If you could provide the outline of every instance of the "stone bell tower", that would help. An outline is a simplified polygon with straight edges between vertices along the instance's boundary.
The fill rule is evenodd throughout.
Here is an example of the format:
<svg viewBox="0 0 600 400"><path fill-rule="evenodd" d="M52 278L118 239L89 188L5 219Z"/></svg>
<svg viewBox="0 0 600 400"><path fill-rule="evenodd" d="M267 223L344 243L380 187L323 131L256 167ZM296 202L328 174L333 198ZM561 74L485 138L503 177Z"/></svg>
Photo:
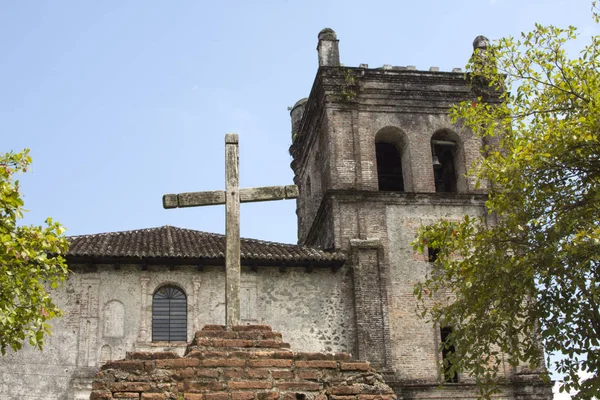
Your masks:
<svg viewBox="0 0 600 400"><path fill-rule="evenodd" d="M367 359L385 372L386 380L407 398L439 398L438 386L443 383L442 396L472 398L474 391L473 381L461 376L450 381L444 377L437 366L444 356L438 350L439 342L452 328L432 326L416 316L416 301L413 295L414 284L425 278L436 252L431 250L427 258L413 251L411 244L419 227L442 218L459 220L465 215L485 215L486 187L476 188L474 179L465 175L468 168L479 158L483 143L467 129L451 122L447 114L453 104L483 96L485 102L498 102L498 98L473 88L459 67L445 73L434 66L424 72L412 66L348 67L340 65L338 38L332 29L323 29L318 36L318 53L319 67L309 96L297 102L291 110L292 128L292 166L300 193L297 203L298 239L300 244L348 252L353 274L358 357ZM521 386L516 383L506 389L510 399L516 396ZM488 40L479 36L472 45L485 50ZM540 386L543 396L518 398L544 398L548 386Z"/></svg>

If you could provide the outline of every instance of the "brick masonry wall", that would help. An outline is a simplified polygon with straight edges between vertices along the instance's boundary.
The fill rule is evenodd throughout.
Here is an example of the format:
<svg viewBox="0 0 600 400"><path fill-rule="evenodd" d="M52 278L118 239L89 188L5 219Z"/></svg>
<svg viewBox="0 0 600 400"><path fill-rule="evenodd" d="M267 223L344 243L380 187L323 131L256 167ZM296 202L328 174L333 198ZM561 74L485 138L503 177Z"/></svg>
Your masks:
<svg viewBox="0 0 600 400"><path fill-rule="evenodd" d="M206 400L376 400L397 400L395 394L368 362L353 360L348 353L311 353L290 351L288 344L283 342L280 333L274 332L266 325L235 326L229 329L219 325L208 325L196 334L183 357L171 352L148 353L144 352L128 353L126 359L107 363L101 369L94 380L91 400L139 399Z"/></svg>
<svg viewBox="0 0 600 400"><path fill-rule="evenodd" d="M377 163L375 152L375 136L383 129L394 129L402 137L404 174L408 192L419 193L435 193L435 188L431 156L431 138L436 132L448 131L457 142L456 163L458 174L458 188L460 193L483 193L485 185L476 189L474 178L464 178L464 173L480 157L481 141L459 124L452 124L447 114L450 107L457 102L476 97L462 73L390 70L339 67L319 69L302 118L296 124L298 131L294 142L290 150L294 159L292 163L301 197L298 206L300 243L326 245L322 240L315 242L309 232L317 233L331 226L325 219L318 219L318 211L329 190L378 190ZM355 97L345 98L339 94L349 88L348 78L354 76L352 87ZM313 189L315 178L319 182L317 193ZM306 187L310 175L311 191Z"/></svg>
<svg viewBox="0 0 600 400"><path fill-rule="evenodd" d="M352 258L358 355L393 373L395 382L437 385L440 381L437 366L438 358L436 328L415 317L416 302L412 294L415 282L425 276L429 265L421 259L416 261L410 244L420 223L441 217L459 218L465 214L479 214L484 211L482 199L474 201L470 195L481 193L462 175L479 156L481 141L469 131L451 123L447 113L451 105L472 96L471 90L462 73L443 73L419 71L380 70L344 67L319 69L292 151L297 177L318 170L325 178L318 196L306 197L301 204L300 242L311 245L326 246L330 241L334 248L356 253ZM379 132L388 137L398 137L402 144L402 158L405 193L379 193L375 144ZM432 161L431 138L436 132L448 132L457 144L455 164L458 172L458 193L436 194ZM351 249L351 241L378 239L382 250L373 252L375 259L364 249L357 252ZM314 155L326 151L330 163L317 166ZM354 98L342 98L339 93L348 89L349 81L354 81ZM298 183L302 192L302 180Z"/></svg>
<svg viewBox="0 0 600 400"><path fill-rule="evenodd" d="M477 97L461 73L372 69L343 67L319 69L291 152L294 158L292 165L297 177L321 173L318 195L304 191L305 197L298 203L299 223L299 243L308 245L340 249L353 254L350 267L353 272L357 346L358 356L369 360L386 372L386 379L397 388L402 387L404 398L474 398L473 381L463 375L455 386L445 386L441 393L434 388L442 381L438 368L440 329L417 317L413 286L418 281L424 279L431 268L421 255L415 254L410 245L419 226L441 219L459 219L466 214L475 216L484 215L486 184L476 187L474 178L464 176L467 171L481 156L482 141L458 123L453 125L447 114L452 104ZM402 145L401 152L405 193L379 192L375 145L376 137L398 138ZM435 193L431 140L434 136L455 141L455 165L457 173L457 193ZM382 250L372 257L366 250L355 251L350 243L357 240L378 240ZM506 388L505 398L518 398L516 386ZM319 164L317 154L328 154L327 164ZM355 96L341 96L350 89L354 92ZM508 367L505 374L510 377L514 372ZM303 194L303 179L297 181Z"/></svg>

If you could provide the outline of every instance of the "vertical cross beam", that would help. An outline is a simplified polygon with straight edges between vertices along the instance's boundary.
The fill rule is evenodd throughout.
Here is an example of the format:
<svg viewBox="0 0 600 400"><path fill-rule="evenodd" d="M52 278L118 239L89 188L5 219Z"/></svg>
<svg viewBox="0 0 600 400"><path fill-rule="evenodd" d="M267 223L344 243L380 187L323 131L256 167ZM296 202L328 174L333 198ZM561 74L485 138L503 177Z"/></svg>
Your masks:
<svg viewBox="0 0 600 400"><path fill-rule="evenodd" d="M225 135L225 141L226 199L226 253L225 257L226 269L226 324L228 327L240 324L240 289L241 283L240 260L240 205L239 182L239 164L238 135L230 133Z"/></svg>

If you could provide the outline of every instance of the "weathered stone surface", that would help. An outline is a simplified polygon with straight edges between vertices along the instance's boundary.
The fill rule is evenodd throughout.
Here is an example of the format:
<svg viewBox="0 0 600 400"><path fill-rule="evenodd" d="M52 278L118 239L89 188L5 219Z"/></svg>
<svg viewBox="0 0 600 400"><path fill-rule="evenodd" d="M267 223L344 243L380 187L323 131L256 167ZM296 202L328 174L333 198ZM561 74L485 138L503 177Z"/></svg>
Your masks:
<svg viewBox="0 0 600 400"><path fill-rule="evenodd" d="M220 190L208 191L194 192L175 194L168 194L163 196L163 208L191 207L213 205L221 205L226 203L226 191ZM240 202L244 203L290 199L298 197L298 188L294 185L288 185L286 186L271 186L251 188L243 188L239 189Z"/></svg>
<svg viewBox="0 0 600 400"><path fill-rule="evenodd" d="M340 60L338 42L336 34L333 30L329 28L325 28L319 32L318 39L318 45L317 47L319 59L319 66L340 66Z"/></svg>
<svg viewBox="0 0 600 400"><path fill-rule="evenodd" d="M192 207L199 206L212 205L225 204L225 191L218 190L216 191L207 191L197 192L181 193L177 195L178 207Z"/></svg>
<svg viewBox="0 0 600 400"><path fill-rule="evenodd" d="M225 138L226 147L225 154L226 196L226 239L225 260L226 268L225 307L226 325L229 326L239 325L241 321L240 288L241 284L240 245L240 204L239 181L239 159L238 134L227 134Z"/></svg>
<svg viewBox="0 0 600 400"><path fill-rule="evenodd" d="M295 185L287 185L286 187L285 185L285 190L286 198L289 199L297 198L299 194L299 190L297 186Z"/></svg>
<svg viewBox="0 0 600 400"><path fill-rule="evenodd" d="M252 202L265 201L278 200L285 199L285 186L267 186L269 187L245 188L241 190L240 197L242 202Z"/></svg>
<svg viewBox="0 0 600 400"><path fill-rule="evenodd" d="M38 350L26 348L17 353L9 353L0 359L0 368L5 384L0 386L0 398L14 399L27 390L34 398L45 399L53 392L55 398L62 399L74 392L89 397L92 379L103 362L100 357L103 346L111 346L113 359L121 359L131 350L128 359L152 363L161 359L172 359L175 354L184 355L186 343L152 342L151 329L152 294L165 283L174 284L186 291L188 306L188 338L193 339L202 322L212 323L211 332L226 332L231 339L247 339L270 345L282 344L281 333L270 330L244 331L224 331L224 271L222 266L205 266L201 272L194 265L171 268L167 265L151 265L144 271L140 265L122 264L118 271L111 265L104 265L95 272L87 272L87 266L71 265L75 272L70 275L62 291L57 291L54 296L66 316L53 321L53 334L47 338L42 359ZM273 320L278 331L289 332L286 337L294 348L312 352L354 352L354 316L350 270L315 269L311 274L302 269L287 268L283 273L278 268L260 266L254 271L246 267L242 267L242 300L245 305L242 314L242 323L252 323L254 314L266 321ZM125 313L124 338L105 337L102 319L104 305L113 300L123 302ZM291 359L294 352L280 348L261 348L251 356L273 359ZM189 355L202 359L214 357L210 352L215 348L208 348L205 354ZM229 353L241 353L239 357L252 355L242 349L228 348ZM257 295L253 298L247 296L251 290ZM204 376L208 367L199 367ZM204 341L218 338L203 336ZM151 368L151 364L145 364L144 368Z"/></svg>
<svg viewBox="0 0 600 400"><path fill-rule="evenodd" d="M260 335L273 332L268 325L239 325L225 328L210 326L196 333L186 352L186 356L182 357L172 354L171 358L162 358L155 361L156 368L141 372L131 365L143 365L148 359L147 352L129 353L127 359L106 364L97 375L93 384L92 398L107 398L175 399L182 398L209 400L241 400L289 398L292 393L292 399L320 396L324 399L337 397L349 400L396 400L393 391L371 367L368 362L349 360L349 355L343 353L331 354L288 352L291 358L263 358L269 356L275 357L279 352L265 352L262 347L254 346L248 347L244 340L231 339L229 333ZM235 341L239 345L237 351L230 346L214 349L214 340ZM203 353L202 360L196 356Z"/></svg>
<svg viewBox="0 0 600 400"><path fill-rule="evenodd" d="M179 206L178 201L178 195L176 194L167 194L163 195L163 207L166 209L172 208L176 208Z"/></svg>

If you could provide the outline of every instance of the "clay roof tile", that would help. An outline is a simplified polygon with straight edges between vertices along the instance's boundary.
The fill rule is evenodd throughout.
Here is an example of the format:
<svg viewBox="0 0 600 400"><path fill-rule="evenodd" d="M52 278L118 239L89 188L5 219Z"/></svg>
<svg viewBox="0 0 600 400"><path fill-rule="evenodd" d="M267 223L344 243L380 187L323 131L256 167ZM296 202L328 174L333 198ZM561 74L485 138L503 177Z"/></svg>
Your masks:
<svg viewBox="0 0 600 400"><path fill-rule="evenodd" d="M191 259L220 260L224 259L225 243L225 235L210 233L166 225L161 227L126 231L75 236L69 237L70 248L66 258L76 258L80 257L99 258ZM264 261L288 263L306 263L311 262L341 264L347 259L343 252L329 252L317 248L252 239L241 238L241 261L250 261L257 263Z"/></svg>

